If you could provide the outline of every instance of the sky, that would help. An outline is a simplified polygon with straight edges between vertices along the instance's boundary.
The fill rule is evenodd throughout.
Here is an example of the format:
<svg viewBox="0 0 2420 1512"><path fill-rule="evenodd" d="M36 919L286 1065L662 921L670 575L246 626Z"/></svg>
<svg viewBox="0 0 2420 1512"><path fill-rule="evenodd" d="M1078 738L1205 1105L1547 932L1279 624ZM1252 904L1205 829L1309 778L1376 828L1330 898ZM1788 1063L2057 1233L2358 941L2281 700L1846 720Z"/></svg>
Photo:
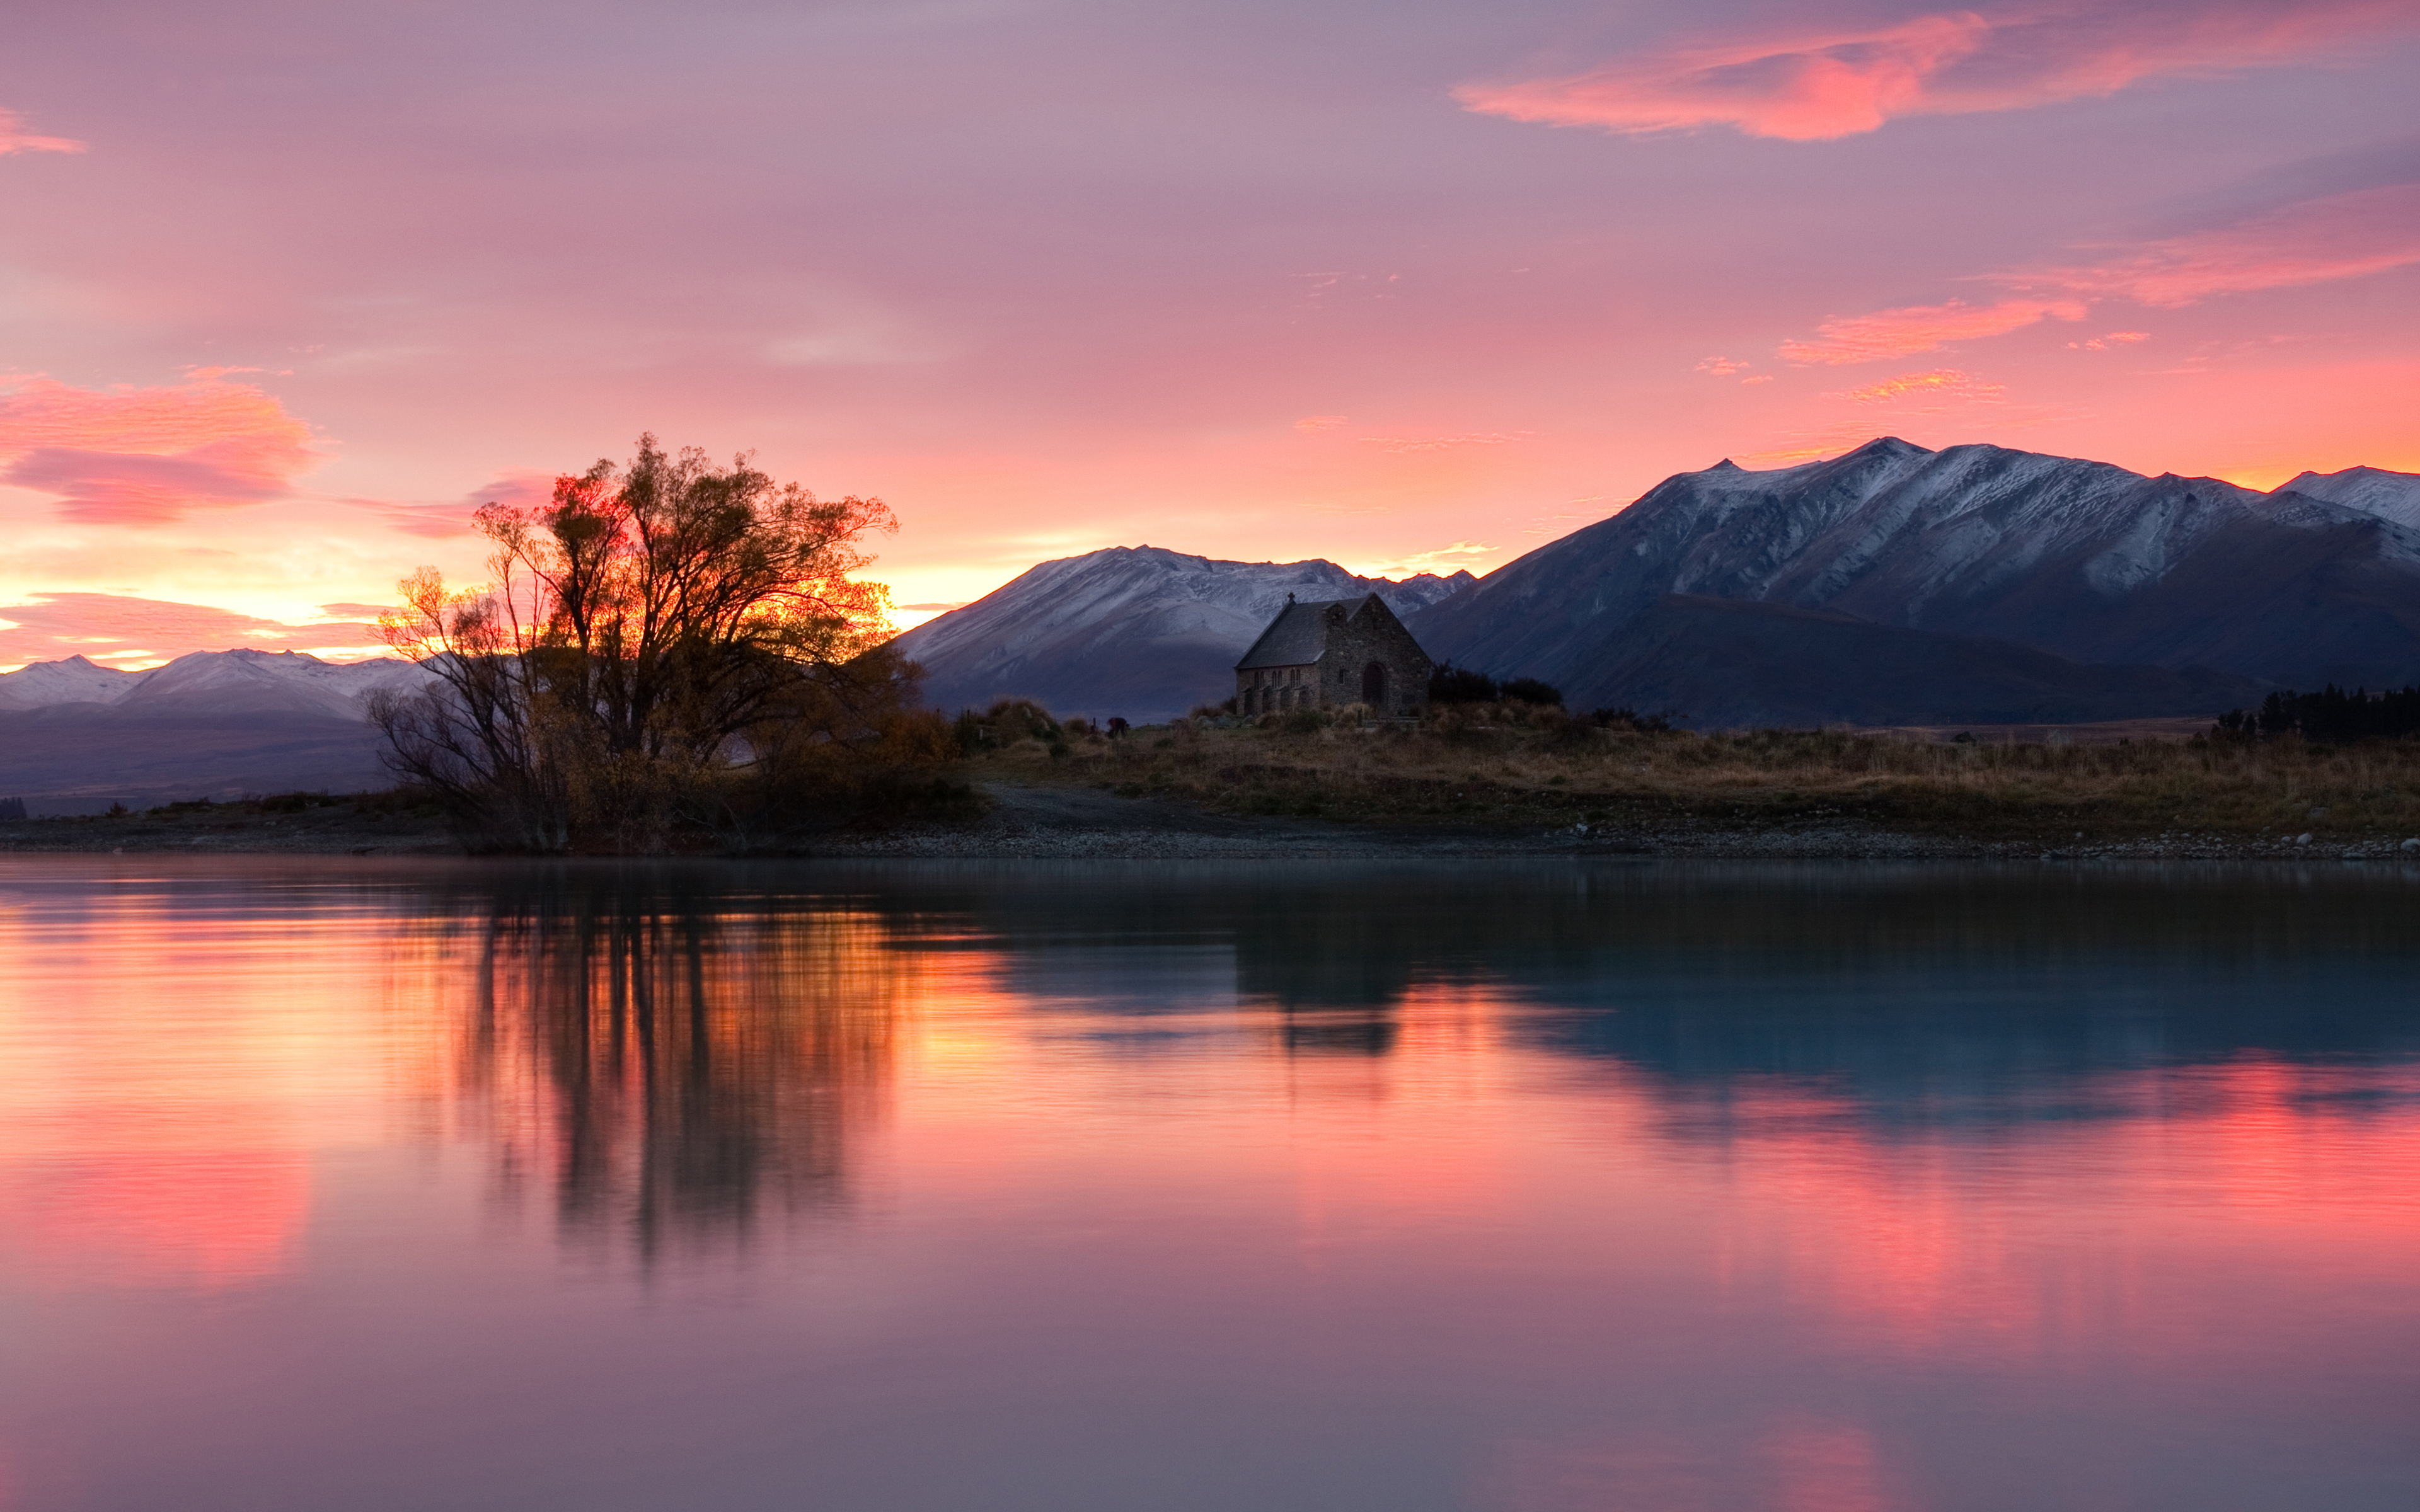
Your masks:
<svg viewBox="0 0 2420 1512"><path fill-rule="evenodd" d="M1575 0L1158 0L328 4L235 0L201 7L92 1L12 13L0 81L0 668L80 654L126 668L238 644L349 656L379 652L365 623L423 563L467 586L486 576L475 504L542 500L554 475L629 455L642 430L834 494L880 496L902 523L873 545L905 625L1048 559L1124 544L1255 561L1325 557L1362 572L1485 571L1616 510L1668 474L1715 463L1786 467L1891 433L1929 446L1982 441L2270 487L2304 470L2420 465L2420 0L2111 0L1953 10L1852 0L1575 4Z"/></svg>

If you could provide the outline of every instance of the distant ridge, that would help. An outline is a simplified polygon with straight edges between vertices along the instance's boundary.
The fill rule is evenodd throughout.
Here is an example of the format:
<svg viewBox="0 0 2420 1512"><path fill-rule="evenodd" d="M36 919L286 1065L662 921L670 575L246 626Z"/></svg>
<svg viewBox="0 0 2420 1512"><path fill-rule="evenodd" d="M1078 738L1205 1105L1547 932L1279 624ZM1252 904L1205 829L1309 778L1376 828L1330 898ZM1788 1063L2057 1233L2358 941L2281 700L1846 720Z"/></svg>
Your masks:
<svg viewBox="0 0 2420 1512"><path fill-rule="evenodd" d="M32 665L0 676L0 797L22 797L34 814L93 811L118 801L133 807L187 799L302 790L346 792L387 787L392 780L379 761L378 734L365 719L366 698L379 689L413 687L427 676L416 664L395 658L332 664L304 653L239 650L194 653L149 671L127 671L99 666L81 656Z"/></svg>
<svg viewBox="0 0 2420 1512"><path fill-rule="evenodd" d="M1324 559L1280 563L1221 561L1148 547L1114 548L1039 564L985 596L900 636L896 647L926 668L925 700L943 710L985 706L1002 697L1032 698L1058 714L1161 721L1233 693L1233 665L1291 594L1305 600L1340 599L1376 592L1400 617L1447 598L1476 581L1468 572L1395 579L1358 577Z"/></svg>

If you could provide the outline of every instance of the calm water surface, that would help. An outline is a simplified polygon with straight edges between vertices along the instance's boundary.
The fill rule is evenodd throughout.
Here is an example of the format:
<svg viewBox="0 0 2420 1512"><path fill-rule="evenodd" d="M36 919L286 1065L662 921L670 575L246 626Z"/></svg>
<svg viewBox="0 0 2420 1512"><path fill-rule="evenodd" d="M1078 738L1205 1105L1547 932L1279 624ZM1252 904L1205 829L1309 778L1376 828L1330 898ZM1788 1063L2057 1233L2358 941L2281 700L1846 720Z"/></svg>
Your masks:
<svg viewBox="0 0 2420 1512"><path fill-rule="evenodd" d="M2420 1504L2420 872L2345 867L2301 872L1621 865L582 866L164 861L130 857L0 861L0 1508L37 1509L1437 1509L1840 1512L2070 1508L2363 1512Z"/></svg>

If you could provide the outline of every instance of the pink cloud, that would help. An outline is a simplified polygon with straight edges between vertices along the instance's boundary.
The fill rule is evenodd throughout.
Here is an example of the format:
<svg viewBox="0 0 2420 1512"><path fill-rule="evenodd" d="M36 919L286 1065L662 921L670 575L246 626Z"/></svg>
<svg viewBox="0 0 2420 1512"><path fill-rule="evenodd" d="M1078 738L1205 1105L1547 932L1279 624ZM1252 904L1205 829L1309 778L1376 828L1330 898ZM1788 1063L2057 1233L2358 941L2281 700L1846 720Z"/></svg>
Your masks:
<svg viewBox="0 0 2420 1512"><path fill-rule="evenodd" d="M1960 302L1888 309L1863 316L1825 319L1813 339L1785 341L1778 349L1785 360L1803 364L1852 364L1935 349L1954 342L2003 334L2050 318L2082 320L2096 302L2113 298L2174 309L2211 297L2340 280L2420 265L2420 182L2379 186L2288 205L2234 224L2117 250L2101 261L1987 274L1982 281L2008 286L2023 295L1984 306ZM2118 332L2077 345L2091 349L2149 339L2144 332Z"/></svg>
<svg viewBox="0 0 2420 1512"><path fill-rule="evenodd" d="M2011 300L1980 306L1954 301L1940 305L1899 307L1858 316L1832 317L1820 324L1815 339L1783 342L1778 352L1791 363L1811 364L1845 364L1892 358L1935 349L1952 342L1998 335L2050 318L2071 320L2084 318L2088 307L2083 300Z"/></svg>
<svg viewBox="0 0 2420 1512"><path fill-rule="evenodd" d="M87 523L152 524L173 520L194 509L244 504L283 495L295 476L319 459L306 446L308 427L258 388L206 374L181 385L146 389L84 390L35 376L0 396L0 456L10 463L0 481L56 495L62 516Z"/></svg>
<svg viewBox="0 0 2420 1512"><path fill-rule="evenodd" d="M2102 263L2042 269L1995 275L1993 281L2024 288L2054 288L2094 298L2121 298L2158 307L2181 307L2217 294L2248 292L2338 280L2420 264L2420 182L2373 187L2289 205L2229 226L2156 241Z"/></svg>
<svg viewBox="0 0 2420 1512"><path fill-rule="evenodd" d="M152 524L171 522L196 507L222 507L259 501L284 492L281 482L247 475L210 457L211 447L172 456L133 455L64 448L39 448L23 455L0 475L0 482L54 494L61 517L89 524Z"/></svg>
<svg viewBox="0 0 2420 1512"><path fill-rule="evenodd" d="M1721 356L1709 356L1696 364L1696 371L1714 376L1729 376L1747 371L1753 364Z"/></svg>
<svg viewBox="0 0 2420 1512"><path fill-rule="evenodd" d="M276 649L371 643L375 606L332 603L321 608L332 614L349 613L358 618L296 625L211 607L100 593L70 592L31 594L26 603L0 606L0 667L82 655L99 661L165 659L193 651L251 646Z"/></svg>
<svg viewBox="0 0 2420 1512"><path fill-rule="evenodd" d="M1611 63L1578 75L1456 89L1456 99L1472 110L1518 120L1639 133L1728 125L1750 135L1796 141L1826 140L1866 132L1901 116L2002 111L2108 94L2147 77L2216 72L2295 61L2364 37L2412 27L2415 12L2405 0L2313 0L2288 7L2233 0L2149 7L2074 6L2059 11L1991 16L1970 11L1923 16L1894 23L1695 42Z"/></svg>
<svg viewBox="0 0 2420 1512"><path fill-rule="evenodd" d="M23 130L23 117L19 113L0 108L0 156L32 152L82 153L87 149L85 143L66 138L33 134Z"/></svg>
<svg viewBox="0 0 2420 1512"><path fill-rule="evenodd" d="M470 533L474 527L473 514L480 505L494 502L518 507L535 507L551 501L556 476L525 470L506 471L456 502L416 503L352 497L342 501L374 516L400 532L429 539L442 539Z"/></svg>
<svg viewBox="0 0 2420 1512"><path fill-rule="evenodd" d="M1294 429L1308 434L1332 429L1347 423L1348 417L1342 415L1317 414L1303 417L1295 423Z"/></svg>

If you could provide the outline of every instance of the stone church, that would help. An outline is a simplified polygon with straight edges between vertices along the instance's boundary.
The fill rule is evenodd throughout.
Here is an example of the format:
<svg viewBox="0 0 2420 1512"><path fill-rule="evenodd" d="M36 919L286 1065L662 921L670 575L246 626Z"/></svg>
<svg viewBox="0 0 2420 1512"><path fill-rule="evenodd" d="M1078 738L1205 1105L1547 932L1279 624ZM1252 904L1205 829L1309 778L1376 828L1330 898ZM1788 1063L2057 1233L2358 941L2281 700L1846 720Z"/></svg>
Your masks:
<svg viewBox="0 0 2420 1512"><path fill-rule="evenodd" d="M1337 709L1360 702L1379 719L1414 719L1425 715L1433 663L1377 594L1357 601L1296 602L1293 596L1236 665L1236 709L1246 717L1300 708Z"/></svg>

